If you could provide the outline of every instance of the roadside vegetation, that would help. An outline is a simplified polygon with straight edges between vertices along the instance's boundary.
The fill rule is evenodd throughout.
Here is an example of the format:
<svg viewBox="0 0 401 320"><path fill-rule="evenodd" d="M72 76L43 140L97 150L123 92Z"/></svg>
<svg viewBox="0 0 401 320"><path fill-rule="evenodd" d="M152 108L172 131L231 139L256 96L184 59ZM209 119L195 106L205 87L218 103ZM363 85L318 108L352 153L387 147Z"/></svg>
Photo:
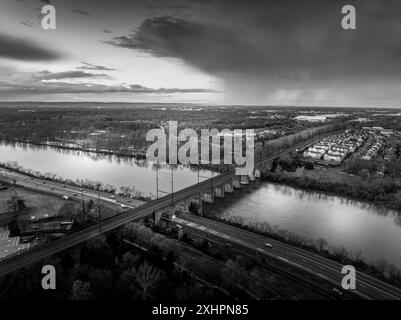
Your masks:
<svg viewBox="0 0 401 320"><path fill-rule="evenodd" d="M343 247L328 246L327 241L322 238L320 238L315 241L311 239L297 235L284 229L281 229L276 226L272 226L266 222L246 222L243 217L237 217L221 218L209 215L207 218L227 223L233 226L281 241L301 248L336 261L344 265L350 264L383 280L389 283L397 286L401 288L401 270L392 264L389 263L382 258L373 263L367 263L361 256L360 252L355 253L350 251Z"/></svg>

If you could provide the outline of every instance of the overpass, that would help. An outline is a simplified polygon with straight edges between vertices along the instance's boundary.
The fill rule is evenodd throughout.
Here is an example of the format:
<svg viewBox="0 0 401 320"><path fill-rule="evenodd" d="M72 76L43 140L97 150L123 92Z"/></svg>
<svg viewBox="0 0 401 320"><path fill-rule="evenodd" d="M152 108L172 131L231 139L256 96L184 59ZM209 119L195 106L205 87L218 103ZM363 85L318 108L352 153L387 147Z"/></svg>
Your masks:
<svg viewBox="0 0 401 320"><path fill-rule="evenodd" d="M112 217L103 220L99 223L96 223L74 231L61 238L46 244L40 245L18 255L10 257L4 260L0 261L0 277L24 267L64 250L96 237L99 236L99 230L106 232L113 230L129 222L142 219L149 216L153 215L156 224L160 222L160 219L163 214L172 217L176 210L183 211L188 211L191 202L197 202L201 207L203 201L208 202L213 202L215 198L224 197L224 192L232 192L236 189L253 182L260 176L261 172L269 168L269 163L280 155L288 153L296 149L305 147L314 143L323 137L319 136L268 156L261 161L255 164L255 170L246 176L236 176L234 170L229 171L212 178L152 201L142 204L135 208L120 213Z"/></svg>
<svg viewBox="0 0 401 320"><path fill-rule="evenodd" d="M298 144L269 156L256 164L253 172L246 176L236 176L233 170L221 174L217 176L160 198L143 204L137 203L138 207L122 212L114 216L93 224L74 231L61 238L49 243L35 247L16 256L0 261L0 277L36 262L98 236L100 231L105 232L111 231L130 222L142 219L153 215L155 223L159 223L162 215L172 219L176 211L188 211L190 203L197 202L200 206L200 211L203 202L213 202L215 198L224 197L225 192L230 193L244 185L254 183L264 170L269 169L271 162L279 156L300 148L304 148L322 138L321 136ZM201 226L200 230L211 229L223 234L221 238L213 231L216 241L231 242L236 246L236 250L246 250L248 255L250 250L257 250L259 256L264 255L270 258L279 259L281 263L290 267L300 268L324 280L329 280L333 285L338 283L341 276L339 272L340 264L301 249L227 225L202 219L195 222ZM401 290L385 283L368 275L362 274L362 281L359 286L358 295L363 298L372 299L401 299ZM266 241L274 244L274 250L269 251L265 246Z"/></svg>

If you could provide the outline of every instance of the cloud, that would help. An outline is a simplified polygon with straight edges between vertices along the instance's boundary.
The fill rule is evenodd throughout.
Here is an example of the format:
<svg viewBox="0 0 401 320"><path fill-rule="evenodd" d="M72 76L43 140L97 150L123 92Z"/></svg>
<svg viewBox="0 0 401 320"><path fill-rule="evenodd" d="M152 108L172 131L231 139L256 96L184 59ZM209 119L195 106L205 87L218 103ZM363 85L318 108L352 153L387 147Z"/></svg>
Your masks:
<svg viewBox="0 0 401 320"><path fill-rule="evenodd" d="M78 67L75 69L86 70L93 70L108 71L112 71L117 69L114 69L99 65L95 65L90 63L84 62L79 62L83 65Z"/></svg>
<svg viewBox="0 0 401 320"><path fill-rule="evenodd" d="M87 78L93 78L104 77L108 77L108 75L104 74L99 74L89 73L78 70L59 72L50 72L46 70L42 71L41 71L34 77L41 80L59 80L66 79Z"/></svg>
<svg viewBox="0 0 401 320"><path fill-rule="evenodd" d="M345 2L341 0L312 0L308 1L290 0L253 1L247 2L232 0L210 0L205 2L191 1L186 2L191 4L191 15L168 14L155 16L145 19L133 32L114 37L108 43L118 47L147 52L155 57L178 59L191 66L223 80L231 103L250 101L263 104L266 96L272 96L278 90L301 92L298 96L307 101L307 94L313 88L327 90L330 97L334 99L334 95L351 86L356 90L363 86L371 90L371 82L400 83L401 67L401 23L398 16L401 11L401 2L394 0L382 1L378 0ZM344 4L354 4L357 12L357 30L343 30L341 26L341 9Z"/></svg>
<svg viewBox="0 0 401 320"><path fill-rule="evenodd" d="M87 12L83 10L78 9L75 9L71 11L78 14L80 15L89 16L91 15Z"/></svg>
<svg viewBox="0 0 401 320"><path fill-rule="evenodd" d="M62 56L58 53L34 43L27 39L19 38L0 33L0 57L26 61L39 61L54 60L58 59Z"/></svg>
<svg viewBox="0 0 401 320"><path fill-rule="evenodd" d="M16 84L2 81L4 82L0 82L0 92L11 94L46 94L83 93L121 93L144 94L160 94L183 93L204 93L217 92L209 89L190 88L186 89L174 88L149 88L137 84L125 85L108 85L88 83L78 83L56 82L40 82L29 84Z"/></svg>

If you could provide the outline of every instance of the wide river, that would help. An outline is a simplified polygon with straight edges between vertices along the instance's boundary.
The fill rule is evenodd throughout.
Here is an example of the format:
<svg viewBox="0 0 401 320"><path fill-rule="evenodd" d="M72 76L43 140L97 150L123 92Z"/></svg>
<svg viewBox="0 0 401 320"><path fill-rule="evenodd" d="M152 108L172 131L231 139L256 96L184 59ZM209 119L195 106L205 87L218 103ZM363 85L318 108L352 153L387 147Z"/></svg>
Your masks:
<svg viewBox="0 0 401 320"><path fill-rule="evenodd" d="M329 249L344 247L354 254L359 252L364 260L373 263L382 258L401 269L401 215L395 211L382 208L363 202L351 200L347 198L316 192L306 191L283 185L265 182L261 182L260 186L252 190L244 189L240 191L241 195L237 192L218 201L212 206L206 206L206 213L216 215L226 219L234 219L243 218L248 223L267 223L272 227L276 227L302 237L315 241L320 238L326 240Z"/></svg>
<svg viewBox="0 0 401 320"><path fill-rule="evenodd" d="M0 162L15 161L25 169L31 169L42 173L51 172L66 179L70 179L74 181L77 179L88 179L94 181L100 181L104 185L109 184L117 188L118 191L121 186L130 186L146 195L152 194L156 196L156 180L158 174L159 188L159 195L166 193L170 193L172 188L176 191L197 183L198 179L198 171L192 169L184 166L175 166L173 171L167 165L159 169L157 175L157 170L152 164L148 164L145 160L138 160L128 157L123 158L112 155L109 155L35 145L16 143L17 144L0 141ZM211 172L207 171L200 171L199 176L199 181L202 181L211 176ZM173 175L173 184L170 182Z"/></svg>
<svg viewBox="0 0 401 320"><path fill-rule="evenodd" d="M362 257L372 262L381 258L401 268L401 219L397 212L381 208L362 202L316 192L305 191L282 185L267 183L262 183L258 188L242 190L217 201L213 206L208 206L206 211L226 218L235 217L242 217L248 222L265 222L272 226L312 240L325 239L330 247L344 246L350 252L361 252ZM113 156L22 144L11 144L0 141L0 162L17 161L22 167L44 172L50 172L73 180L80 178L99 181L116 187L129 186L147 194L156 194L156 171L153 166L143 161L138 161L128 158L123 159ZM197 172L187 167L179 166L173 169L174 191L179 190L197 182L198 176ZM159 190L171 192L171 170L167 168L159 169ZM210 176L210 172L202 171L199 176L201 181Z"/></svg>

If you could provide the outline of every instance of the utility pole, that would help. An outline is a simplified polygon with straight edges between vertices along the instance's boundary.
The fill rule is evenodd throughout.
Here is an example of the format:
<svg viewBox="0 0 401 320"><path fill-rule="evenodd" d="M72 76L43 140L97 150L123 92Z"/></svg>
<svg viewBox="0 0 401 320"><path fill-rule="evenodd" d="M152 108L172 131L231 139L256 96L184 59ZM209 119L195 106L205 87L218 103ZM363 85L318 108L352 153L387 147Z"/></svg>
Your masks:
<svg viewBox="0 0 401 320"><path fill-rule="evenodd" d="M85 206L84 197L83 190L81 191L82 199L82 206L83 216L84 224L86 223L86 219Z"/></svg>
<svg viewBox="0 0 401 320"><path fill-rule="evenodd" d="M99 227L99 237L101 240L102 228L101 214L100 205L100 197L98 193L98 211Z"/></svg>
<svg viewBox="0 0 401 320"><path fill-rule="evenodd" d="M175 214L174 209L174 187L173 170L173 166L171 166L171 197L172 201L171 206L172 204L172 212L173 216Z"/></svg>
<svg viewBox="0 0 401 320"><path fill-rule="evenodd" d="M158 187L159 181L159 176L158 172L159 168L159 164L157 160L156 167L156 197L158 200L159 194L159 185Z"/></svg>

